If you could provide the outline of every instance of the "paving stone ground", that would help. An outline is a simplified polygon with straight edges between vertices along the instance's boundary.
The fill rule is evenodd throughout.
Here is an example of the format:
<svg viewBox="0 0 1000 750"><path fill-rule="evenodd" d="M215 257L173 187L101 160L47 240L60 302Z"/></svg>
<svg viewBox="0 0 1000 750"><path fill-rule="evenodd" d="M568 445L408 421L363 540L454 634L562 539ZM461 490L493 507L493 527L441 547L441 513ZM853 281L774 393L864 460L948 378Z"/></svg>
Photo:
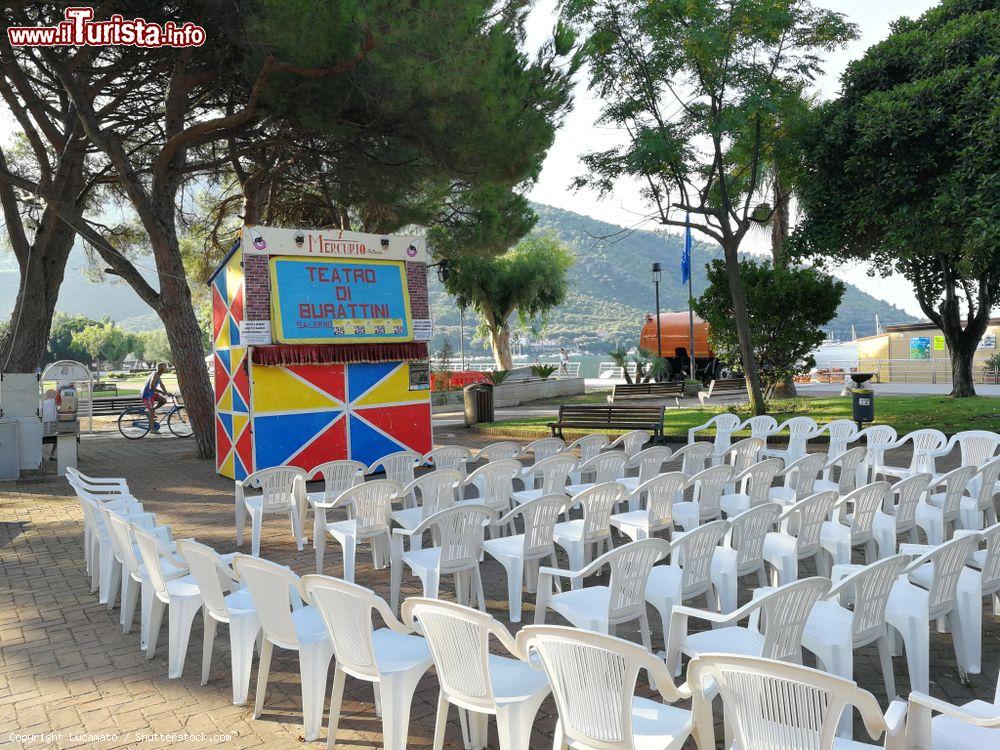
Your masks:
<svg viewBox="0 0 1000 750"><path fill-rule="evenodd" d="M302 747L300 687L295 653L275 651L264 715L254 721L250 707L231 706L228 638L220 628L209 684L199 685L203 626L199 617L194 624L183 677L167 680L165 618L156 655L148 662L138 648L138 626L128 636L120 633L117 610L110 612L90 592L82 558L82 514L66 480L56 477L51 465L18 483L0 483L0 747L49 748L179 747ZM169 437L150 437L133 443L107 433L81 442L80 468L89 474L126 476L135 495L163 522L171 525L175 538L193 537L225 553L235 551L232 482L214 475L210 462L193 459L192 444ZM991 700L1000 664L1000 623L988 607L984 612L983 674L964 681L958 676L949 634L932 633L932 693L952 701ZM381 748L381 723L375 714L371 686L348 679L337 744L351 748ZM270 517L265 520L261 554L303 574L315 571L311 545L298 553L286 521ZM409 747L431 746L438 689L432 672L422 682L413 700ZM482 567L489 612L508 622L504 571L488 557ZM873 645L856 653L855 679L886 705L876 650ZM389 570L374 570L367 549L360 549L356 580L389 598ZM551 747L556 708L549 698L538 713L531 748ZM481 446L486 440L450 426L436 434L437 441ZM341 574L340 546L330 540L326 547L325 574ZM462 747L457 717L453 710L444 746ZM909 690L904 658L896 658L895 677L900 692ZM650 610L654 649L663 648L659 618ZM418 594L418 580L404 574L404 596ZM524 622L532 622L534 596L525 594ZM443 584L442 598L453 598L451 581ZM638 634L624 627L618 634L638 641ZM490 724L490 747L497 747L495 728ZM855 738L864 738L862 726L856 723ZM242 551L249 552L249 527ZM749 591L742 590L740 603L749 600Z"/></svg>

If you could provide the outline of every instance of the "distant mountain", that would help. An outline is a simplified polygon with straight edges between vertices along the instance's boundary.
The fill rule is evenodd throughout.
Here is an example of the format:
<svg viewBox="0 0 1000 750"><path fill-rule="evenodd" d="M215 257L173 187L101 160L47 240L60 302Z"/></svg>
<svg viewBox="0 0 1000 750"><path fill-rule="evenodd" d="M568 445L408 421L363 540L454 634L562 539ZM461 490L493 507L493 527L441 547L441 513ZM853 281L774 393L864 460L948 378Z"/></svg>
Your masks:
<svg viewBox="0 0 1000 750"><path fill-rule="evenodd" d="M653 290L650 274L651 262L662 263L661 310L686 310L686 289L681 288L679 271L683 240L677 235L647 231L632 231L593 218L544 205L534 205L540 217L536 231L552 231L573 249L577 259L570 273L571 291L567 303L550 315L542 334L545 339L582 349L605 351L616 343L635 344L645 315L654 309ZM86 273L88 260L79 245L72 252L56 309L62 312L85 315L97 319L107 316L133 331L150 330L161 326L158 318L125 283L118 280L92 281ZM833 336L849 339L853 323L859 336L873 333L875 314L883 325L915 321L909 314L848 284L839 313L828 328ZM436 350L446 336L457 350L459 346L459 311L431 273L431 305L436 334L431 349ZM12 255L0 253L0 318L6 319L16 298L18 277ZM702 242L695 242L693 290L697 297L705 287L705 262L722 256L721 249ZM466 320L466 343L470 347L476 321L469 315ZM153 272L143 272L155 284Z"/></svg>
<svg viewBox="0 0 1000 750"><path fill-rule="evenodd" d="M615 343L635 344L645 315L654 311L654 292L651 277L651 263L661 263L660 305L662 310L686 310L687 290L681 286L680 264L684 238L664 232L633 231L586 216L549 206L535 204L539 219L536 231L552 231L576 253L576 262L570 272L571 292L566 303L550 315L542 333L542 338L580 349L604 352ZM876 313L882 325L915 321L913 316L848 284L838 315L827 327L832 337L850 338L852 324L859 336L874 333ZM459 311L434 278L431 284L431 305L435 326L434 351L446 337L458 349ZM696 297L703 292L706 284L705 264L722 256L722 249L696 240L693 250L693 292ZM467 345L475 322L466 316Z"/></svg>

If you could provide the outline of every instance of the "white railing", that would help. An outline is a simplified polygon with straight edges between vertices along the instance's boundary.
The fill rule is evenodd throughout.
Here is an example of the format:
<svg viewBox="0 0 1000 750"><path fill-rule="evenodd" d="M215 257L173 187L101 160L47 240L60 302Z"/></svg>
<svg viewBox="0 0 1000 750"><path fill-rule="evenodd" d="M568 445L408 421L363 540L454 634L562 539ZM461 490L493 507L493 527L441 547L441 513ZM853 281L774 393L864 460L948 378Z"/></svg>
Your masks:
<svg viewBox="0 0 1000 750"><path fill-rule="evenodd" d="M615 380L620 379L624 379L623 368L617 365L613 362L599 362L598 378L603 379L610 379ZM637 365L633 360L627 363L627 369L630 377L634 377L637 370Z"/></svg>
<svg viewBox="0 0 1000 750"><path fill-rule="evenodd" d="M813 373L813 381L819 382L842 383L848 371L874 372L873 382L882 383L952 383L952 373L950 360L945 358L920 360L900 359L867 359L847 361L831 360ZM991 384L1000 383L1000 372L994 370L986 371L981 362L973 363L973 379L974 383Z"/></svg>

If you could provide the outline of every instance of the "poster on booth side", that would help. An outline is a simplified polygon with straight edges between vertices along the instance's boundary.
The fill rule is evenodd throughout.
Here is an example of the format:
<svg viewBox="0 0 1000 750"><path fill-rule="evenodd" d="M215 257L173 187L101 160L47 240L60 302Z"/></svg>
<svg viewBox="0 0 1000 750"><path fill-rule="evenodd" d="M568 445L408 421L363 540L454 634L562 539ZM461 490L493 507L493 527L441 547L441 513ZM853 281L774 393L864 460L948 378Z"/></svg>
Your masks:
<svg viewBox="0 0 1000 750"><path fill-rule="evenodd" d="M275 257L270 260L272 323L274 339L284 343L324 343L395 342L412 341L413 334L405 267L403 262L374 260L330 259L321 260L301 257Z"/></svg>

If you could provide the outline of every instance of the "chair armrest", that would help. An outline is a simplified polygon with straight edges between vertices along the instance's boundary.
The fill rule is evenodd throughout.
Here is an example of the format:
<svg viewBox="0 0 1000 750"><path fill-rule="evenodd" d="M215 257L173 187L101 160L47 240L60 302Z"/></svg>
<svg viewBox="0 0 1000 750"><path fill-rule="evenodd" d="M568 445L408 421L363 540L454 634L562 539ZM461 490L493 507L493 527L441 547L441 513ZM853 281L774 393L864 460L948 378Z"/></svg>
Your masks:
<svg viewBox="0 0 1000 750"><path fill-rule="evenodd" d="M689 429L688 432L688 444L691 444L695 442L695 434L708 428L712 426L711 420L703 424Z"/></svg>
<svg viewBox="0 0 1000 750"><path fill-rule="evenodd" d="M391 610L388 605L381 597L375 596L373 603L374 609L378 612L386 626L395 632L406 635L410 635L418 632L415 623L406 624L399 620Z"/></svg>
<svg viewBox="0 0 1000 750"><path fill-rule="evenodd" d="M571 579L581 577L583 570L577 571L548 567L550 566L541 566L538 571L539 581L540 583L542 576L549 578L566 578Z"/></svg>
<svg viewBox="0 0 1000 750"><path fill-rule="evenodd" d="M962 707L940 700L922 692L914 691L908 696L911 703L975 726L987 728L995 728L1000 727L1000 706L997 706L996 714L992 716L983 716L973 713Z"/></svg>
<svg viewBox="0 0 1000 750"><path fill-rule="evenodd" d="M749 603L731 613L725 614L696 608L685 605L674 605L672 609L671 618L685 619L692 617L715 624L728 625L738 621L760 606L760 599Z"/></svg>
<svg viewBox="0 0 1000 750"><path fill-rule="evenodd" d="M891 736L899 733L904 729L906 716L908 707L906 702L900 699L893 699L884 715L887 733Z"/></svg>

